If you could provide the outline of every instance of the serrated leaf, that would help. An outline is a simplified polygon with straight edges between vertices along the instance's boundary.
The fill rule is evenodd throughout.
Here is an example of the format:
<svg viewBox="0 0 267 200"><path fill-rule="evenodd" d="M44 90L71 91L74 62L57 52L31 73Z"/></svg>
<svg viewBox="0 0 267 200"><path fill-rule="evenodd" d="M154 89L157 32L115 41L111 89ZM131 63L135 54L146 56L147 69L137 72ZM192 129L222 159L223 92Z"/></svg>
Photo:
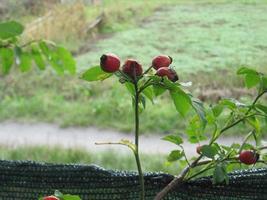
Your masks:
<svg viewBox="0 0 267 200"><path fill-rule="evenodd" d="M254 116L252 117L247 118L247 122L257 131L255 132L260 132L261 128L259 120Z"/></svg>
<svg viewBox="0 0 267 200"><path fill-rule="evenodd" d="M92 81L97 81L101 80L101 81L106 79L110 77L111 75L112 77L112 73L107 73L103 71L100 67L101 66L95 66L93 67L92 67L83 73L80 78L87 81L91 82Z"/></svg>
<svg viewBox="0 0 267 200"><path fill-rule="evenodd" d="M21 53L21 54L19 58L20 62L19 60L19 66L21 71L24 72L29 71L31 68L31 63L32 65L31 61L32 62L30 54L26 52L25 52Z"/></svg>
<svg viewBox="0 0 267 200"><path fill-rule="evenodd" d="M266 115L267 113L267 106L265 106L261 104L256 104L255 107L260 110L264 112Z"/></svg>
<svg viewBox="0 0 267 200"><path fill-rule="evenodd" d="M134 96L135 94L135 88L133 83L129 82L125 82L125 84L124 84L127 90L128 90L130 94Z"/></svg>
<svg viewBox="0 0 267 200"><path fill-rule="evenodd" d="M251 88L255 86L260 82L260 78L258 74L247 74L245 77L245 83L247 88Z"/></svg>
<svg viewBox="0 0 267 200"><path fill-rule="evenodd" d="M163 136L162 140L168 141L177 145L179 145L183 143L183 140L180 136L176 135L168 135L164 137Z"/></svg>
<svg viewBox="0 0 267 200"><path fill-rule="evenodd" d="M62 199L65 200L81 200L81 198L80 197L76 195L72 195L66 194L67 195L63 195Z"/></svg>
<svg viewBox="0 0 267 200"><path fill-rule="evenodd" d="M224 166L220 164L216 165L213 175L213 183L216 184L221 183L226 180L228 176L227 173L225 166Z"/></svg>
<svg viewBox="0 0 267 200"><path fill-rule="evenodd" d="M62 47L57 47L56 52L58 55L58 56L62 62L62 65L65 67L63 68L71 73L69 74L75 74L76 70L76 63L71 54L69 51Z"/></svg>
<svg viewBox="0 0 267 200"><path fill-rule="evenodd" d="M201 147L201 151L202 155L207 157L213 159L214 157L217 153L218 152L216 147L208 145L204 145L202 146Z"/></svg>
<svg viewBox="0 0 267 200"><path fill-rule="evenodd" d="M148 86L150 87L145 88L142 93L153 103L154 94L152 86Z"/></svg>
<svg viewBox="0 0 267 200"><path fill-rule="evenodd" d="M0 38L2 39L6 39L18 36L19 35L21 35L24 29L23 25L17 22L13 21L8 21L10 22L4 22L0 23Z"/></svg>
<svg viewBox="0 0 267 200"><path fill-rule="evenodd" d="M153 88L154 94L156 97L162 94L166 91L166 88L163 87L158 85L153 85Z"/></svg>
<svg viewBox="0 0 267 200"><path fill-rule="evenodd" d="M0 67L2 68L1 70L3 74L8 74L13 64L14 60L14 53L12 49L6 48L0 48L0 61L1 59Z"/></svg>
<svg viewBox="0 0 267 200"><path fill-rule="evenodd" d="M167 159L169 162L173 162L178 160L182 158L184 156L184 152L179 150L175 150L173 151L168 155Z"/></svg>
<svg viewBox="0 0 267 200"><path fill-rule="evenodd" d="M254 75L259 73L255 70L247 67L240 67L242 68L238 69L237 73L238 75L242 75L246 74L244 75L250 74L254 74Z"/></svg>
<svg viewBox="0 0 267 200"><path fill-rule="evenodd" d="M215 105L212 109L212 111L215 117L221 116L219 115L222 113L224 106L219 104L217 105Z"/></svg>
<svg viewBox="0 0 267 200"><path fill-rule="evenodd" d="M195 110L201 121L204 129L205 125L206 127L207 122L205 109L203 103L199 101L196 99L192 99L192 106L194 110Z"/></svg>
<svg viewBox="0 0 267 200"><path fill-rule="evenodd" d="M59 198L63 198L63 194L58 190L55 190L54 195Z"/></svg>
<svg viewBox="0 0 267 200"><path fill-rule="evenodd" d="M40 70L44 70L46 65L42 55L37 47L32 47L32 57L36 64Z"/></svg>
<svg viewBox="0 0 267 200"><path fill-rule="evenodd" d="M186 114L190 109L192 104L191 100L187 94L181 90L174 90L176 91L170 90L170 94L175 106L177 111L183 116L187 115Z"/></svg>
<svg viewBox="0 0 267 200"><path fill-rule="evenodd" d="M140 101L143 107L144 110L146 107L146 100L144 96L142 95L140 95Z"/></svg>

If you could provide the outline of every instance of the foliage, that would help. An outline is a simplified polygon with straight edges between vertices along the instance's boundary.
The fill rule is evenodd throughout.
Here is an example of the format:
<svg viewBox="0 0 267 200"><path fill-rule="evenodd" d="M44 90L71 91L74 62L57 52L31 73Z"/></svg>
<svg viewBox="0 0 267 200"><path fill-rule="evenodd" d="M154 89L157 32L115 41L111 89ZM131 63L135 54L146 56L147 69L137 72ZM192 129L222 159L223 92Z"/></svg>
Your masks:
<svg viewBox="0 0 267 200"><path fill-rule="evenodd" d="M178 178L172 181L179 185L180 183L203 175L204 172L211 171L213 174L213 184L223 183L228 184L228 176L227 174L231 168L231 165L238 163L246 165L260 163L267 163L265 149L266 147L261 143L262 135L260 119L267 120L267 113L266 106L259 102L262 97L267 93L267 76L264 74L253 69L242 67L237 72L237 74L243 76L245 84L247 88L257 88L257 93L252 103L246 104L233 99L223 99L217 104L205 109L205 115L206 123L198 116L193 117L188 126L188 140L192 143L198 143L205 140L205 144L196 148L196 150L199 154L198 158L194 158L189 162L184 153L180 137L172 135L164 137L163 139L178 145L178 149L173 151L169 154L168 161L171 162L184 159L188 164L188 165ZM222 145L218 143L218 139L224 136L225 132L240 123L246 124L250 127L246 131L247 136L245 136L242 144L233 144L229 146ZM227 109L227 119L224 125L219 124L219 116ZM172 187L166 187L157 195L156 199L160 199L168 193ZM208 140L207 134L208 130L212 132L210 139ZM247 155L252 157L244 157L243 152L248 152ZM254 144L249 141L252 139ZM212 127L209 129L206 127Z"/></svg>
<svg viewBox="0 0 267 200"><path fill-rule="evenodd" d="M141 199L143 199L144 189L142 171L138 153L139 123L139 116L145 109L147 100L154 102L154 99L161 95L168 89L171 98L178 112L184 117L190 109L195 110L196 114L187 126L188 141L192 143L197 143L208 140L207 132L211 131L211 136L210 140L207 144L200 146L198 152L200 155L190 161L186 156L183 146L183 139L178 135L168 135L162 139L178 145L178 149L172 151L167 158L168 162L180 161L188 163L188 165L179 177L171 182L179 183L197 177L209 170L213 170L213 180L214 184L225 182L228 184L227 167L231 165L242 161L239 157L242 151L247 150L255 152L249 155L255 156L252 163L260 162L257 157L265 147L260 147L261 131L261 126L260 124L261 118L267 120L266 106L258 103L259 99L267 92L267 76L255 70L244 67L240 68L236 74L243 75L247 88L257 87L258 93L251 104L242 103L234 99L223 99L216 105L205 108L201 101L197 100L182 87L187 84L177 83L169 78L156 76L152 70L152 66L146 69L144 73L138 76L133 72L133 76L124 70L125 66L114 73L107 73L101 70L108 66L108 63L103 64L101 60L101 66L96 66L89 69L82 74L81 78L87 81L102 81L114 75L118 78L119 82L124 85L132 98L135 111L135 145L129 141L121 141L117 143L97 143L100 144L116 144L125 145L132 149L136 159L140 179L141 191ZM242 144L229 146L220 145L216 141L228 130L241 123L247 123L250 128L248 134ZM156 197L156 199L162 199L171 189L176 184L170 183L171 186L165 187ZM223 127L219 121L219 117L226 109L227 118ZM255 141L255 147L248 143L249 137L253 137Z"/></svg>
<svg viewBox="0 0 267 200"><path fill-rule="evenodd" d="M26 72L31 70L32 63L34 62L37 67L43 71L48 63L58 74L64 74L65 70L72 74L74 74L76 70L76 63L73 58L69 51L62 47L57 45L50 41L40 40L29 41L29 42L22 44L20 40L24 30L24 26L19 23L14 21L9 21L0 23L0 70L1 68L0 75L7 75L10 71L13 65L14 66L18 67L22 72Z"/></svg>

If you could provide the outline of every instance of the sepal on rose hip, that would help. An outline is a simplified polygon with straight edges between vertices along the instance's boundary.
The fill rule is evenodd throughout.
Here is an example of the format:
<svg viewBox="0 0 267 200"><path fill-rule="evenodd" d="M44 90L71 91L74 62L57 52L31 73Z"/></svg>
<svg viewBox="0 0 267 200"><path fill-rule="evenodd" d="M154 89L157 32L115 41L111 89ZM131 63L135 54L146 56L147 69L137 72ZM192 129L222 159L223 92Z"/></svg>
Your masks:
<svg viewBox="0 0 267 200"><path fill-rule="evenodd" d="M127 59L124 64L122 68L123 73L124 73L131 77L132 78L136 77L141 76L143 72L142 65L137 61L133 59Z"/></svg>
<svg viewBox="0 0 267 200"><path fill-rule="evenodd" d="M106 54L103 54L100 58L100 65L102 70L108 73L113 73L119 70L120 66L120 60L118 56L114 54L110 53Z"/></svg>
<svg viewBox="0 0 267 200"><path fill-rule="evenodd" d="M246 151L242 151L239 155L239 160L240 162L245 164L248 165L254 164L258 161L259 157L259 154L253 151L247 150Z"/></svg>
<svg viewBox="0 0 267 200"><path fill-rule="evenodd" d="M157 70L160 68L165 67L169 67L172 62L172 58L170 56L164 55L161 55L154 57L152 61L152 67Z"/></svg>

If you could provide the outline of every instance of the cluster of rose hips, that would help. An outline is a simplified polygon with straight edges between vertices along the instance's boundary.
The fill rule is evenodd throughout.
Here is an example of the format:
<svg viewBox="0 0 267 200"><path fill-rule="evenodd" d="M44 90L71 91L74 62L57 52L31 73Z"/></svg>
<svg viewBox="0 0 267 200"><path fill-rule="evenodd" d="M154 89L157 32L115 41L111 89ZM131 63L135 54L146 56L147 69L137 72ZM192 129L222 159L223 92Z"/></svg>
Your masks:
<svg viewBox="0 0 267 200"><path fill-rule="evenodd" d="M176 72L169 66L172 62L172 58L169 56L164 55L160 55L155 57L154 57L152 61L152 66L156 71L156 75L162 77L166 76L171 81L175 82L178 80L178 76ZM108 73L114 73L120 70L120 64L121 64L120 60L118 56L110 53L101 56L100 61L100 65L102 70ZM127 59L124 63L122 67L122 72L132 78L137 77L142 75L143 71L142 65L137 61L133 59Z"/></svg>
<svg viewBox="0 0 267 200"><path fill-rule="evenodd" d="M251 165L256 163L259 159L259 155L260 156L257 152L250 150L247 150L240 152L238 158L240 162L247 165ZM197 145L196 152L199 154L201 154L201 147L203 147L199 145L198 147Z"/></svg>

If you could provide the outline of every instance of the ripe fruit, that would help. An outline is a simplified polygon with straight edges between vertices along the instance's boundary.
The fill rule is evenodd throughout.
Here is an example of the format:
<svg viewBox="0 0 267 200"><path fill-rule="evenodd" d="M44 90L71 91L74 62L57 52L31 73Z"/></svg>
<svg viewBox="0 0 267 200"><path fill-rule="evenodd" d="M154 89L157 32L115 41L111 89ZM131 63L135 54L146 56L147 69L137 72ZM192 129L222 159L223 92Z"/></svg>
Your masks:
<svg viewBox="0 0 267 200"><path fill-rule="evenodd" d="M241 163L243 163L247 165L255 164L257 162L259 158L259 154L252 151L246 150L247 151L242 151L239 155L239 159Z"/></svg>
<svg viewBox="0 0 267 200"><path fill-rule="evenodd" d="M172 62L172 58L170 56L164 55L161 55L154 57L152 61L152 65L154 69L158 70L160 68L165 67L169 67L169 66Z"/></svg>
<svg viewBox="0 0 267 200"><path fill-rule="evenodd" d="M199 145L196 147L196 152L199 154L201 154L201 147L203 146Z"/></svg>
<svg viewBox="0 0 267 200"><path fill-rule="evenodd" d="M173 82L175 82L179 79L177 73L176 74L175 70L165 67L162 67L158 69L156 73L156 75L160 76L161 77L167 76L167 78Z"/></svg>
<svg viewBox="0 0 267 200"><path fill-rule="evenodd" d="M47 196L42 199L44 200L60 200L60 199L54 196Z"/></svg>
<svg viewBox="0 0 267 200"><path fill-rule="evenodd" d="M114 54L110 53L108 54L103 54L100 59L100 65L102 70L106 72L111 73L118 71L120 66L120 61L119 57Z"/></svg>
<svg viewBox="0 0 267 200"><path fill-rule="evenodd" d="M127 59L129 60L126 60L122 68L122 71L129 76L133 78L134 78L134 75L139 76L141 76L143 71L141 64L140 64L135 60L131 59Z"/></svg>

